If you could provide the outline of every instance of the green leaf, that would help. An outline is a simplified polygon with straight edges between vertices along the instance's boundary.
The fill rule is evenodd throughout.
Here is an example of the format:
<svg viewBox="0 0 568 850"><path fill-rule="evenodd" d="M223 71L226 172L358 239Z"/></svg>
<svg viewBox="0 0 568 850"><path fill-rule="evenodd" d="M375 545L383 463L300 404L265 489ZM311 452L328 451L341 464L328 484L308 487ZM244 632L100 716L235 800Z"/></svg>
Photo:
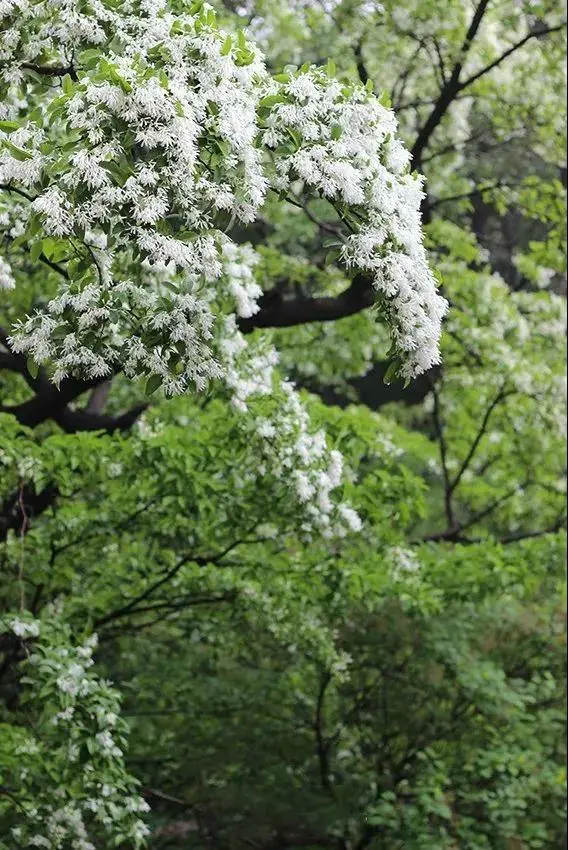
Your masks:
<svg viewBox="0 0 568 850"><path fill-rule="evenodd" d="M11 142L7 139L2 139L1 141L4 147L8 149L12 155L14 159L22 162L28 160L32 158L32 153L29 152L18 147Z"/></svg>
<svg viewBox="0 0 568 850"><path fill-rule="evenodd" d="M153 375L148 378L145 387L145 391L146 395L150 395L154 393L161 386L163 382L161 376L157 375Z"/></svg>
<svg viewBox="0 0 568 850"><path fill-rule="evenodd" d="M37 262L42 252L42 241L37 241L32 244L30 251L30 256L33 262Z"/></svg>
<svg viewBox="0 0 568 850"><path fill-rule="evenodd" d="M280 94L275 94L273 95L269 95L263 98L259 102L259 107L271 107L279 103L285 102L285 98Z"/></svg>
<svg viewBox="0 0 568 850"><path fill-rule="evenodd" d="M39 366L32 357L29 357L26 362L26 367L29 374L34 380L38 377L39 371Z"/></svg>
<svg viewBox="0 0 568 850"><path fill-rule="evenodd" d="M21 125L17 121L3 120L0 123L0 130L9 133L19 129Z"/></svg>
<svg viewBox="0 0 568 850"><path fill-rule="evenodd" d="M69 74L65 74L62 80L62 86L63 90L68 96L72 96L74 92L74 87L73 82Z"/></svg>
<svg viewBox="0 0 568 850"><path fill-rule="evenodd" d="M79 64L87 68L93 68L98 62L101 56L100 51L91 48L81 52L78 57Z"/></svg>
<svg viewBox="0 0 568 850"><path fill-rule="evenodd" d="M43 253L47 259L51 259L51 258L56 246L55 240L51 237L47 237L43 239L41 244Z"/></svg>
<svg viewBox="0 0 568 850"><path fill-rule="evenodd" d="M399 366L398 362L394 361L389 366L383 380L384 384L388 385L398 377Z"/></svg>
<svg viewBox="0 0 568 850"><path fill-rule="evenodd" d="M221 48L220 55L224 56L228 55L231 51L233 40L231 35L227 35L227 36Z"/></svg>

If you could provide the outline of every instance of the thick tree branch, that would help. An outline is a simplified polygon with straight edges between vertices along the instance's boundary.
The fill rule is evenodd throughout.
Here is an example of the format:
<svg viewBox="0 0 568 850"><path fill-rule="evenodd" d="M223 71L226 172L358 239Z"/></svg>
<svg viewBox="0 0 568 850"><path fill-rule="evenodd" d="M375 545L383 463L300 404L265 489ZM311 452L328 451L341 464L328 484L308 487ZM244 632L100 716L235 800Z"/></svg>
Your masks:
<svg viewBox="0 0 568 850"><path fill-rule="evenodd" d="M71 410L65 407L54 419L66 433L74 433L82 431L104 431L108 433L119 431L125 431L132 427L141 415L148 407L148 403L140 403L124 413L115 417L97 413L91 413L86 410Z"/></svg>
<svg viewBox="0 0 568 850"><path fill-rule="evenodd" d="M72 411L67 407L71 402L90 389L98 388L108 380L99 378L83 380L67 377L58 388L43 377L33 380L27 371L24 358L11 354L8 350L0 362L20 372L36 392L33 398L18 405L0 407L0 411L13 414L22 425L32 428L49 419L56 421L65 431L72 432L86 430L125 430L133 424L146 406L140 405L116 418L92 412L92 407L81 411ZM369 307L374 303L375 293L371 281L363 275L357 275L347 289L337 297L323 297L285 299L278 287L264 294L260 301L260 311L250 318L239 320L239 326L244 334L263 327L289 327L310 322L332 321L355 314ZM105 394L101 391L95 398L101 398Z"/></svg>
<svg viewBox="0 0 568 850"><path fill-rule="evenodd" d="M86 380L82 380L74 378L67 378L57 387L50 383L40 389L33 398L18 405L0 407L0 411L14 415L21 424L28 427L33 427L49 419L57 420L62 414L67 405L85 392L101 383L101 378Z"/></svg>
<svg viewBox="0 0 568 850"><path fill-rule="evenodd" d="M347 290L335 297L326 297L284 299L282 293L274 289L264 294L260 300L260 311L250 318L239 320L239 327L243 333L248 333L257 328L268 327L289 327L312 322L334 321L357 313L371 306L375 299L374 289L370 279L363 275L357 275Z"/></svg>
<svg viewBox="0 0 568 850"><path fill-rule="evenodd" d="M105 381L94 388L90 395L88 402L85 408L85 413L94 413L101 414L103 411L109 396L112 383L112 379Z"/></svg>
<svg viewBox="0 0 568 850"><path fill-rule="evenodd" d="M30 63L22 63L20 67L33 72L41 76L54 77L62 77L68 74L74 81L78 80L76 71L72 65L66 66L42 66Z"/></svg>
<svg viewBox="0 0 568 850"><path fill-rule="evenodd" d="M365 85L369 79L369 75L364 61L362 55L362 40L357 42L357 43L354 49L354 54L356 62L356 66L359 77L362 84Z"/></svg>

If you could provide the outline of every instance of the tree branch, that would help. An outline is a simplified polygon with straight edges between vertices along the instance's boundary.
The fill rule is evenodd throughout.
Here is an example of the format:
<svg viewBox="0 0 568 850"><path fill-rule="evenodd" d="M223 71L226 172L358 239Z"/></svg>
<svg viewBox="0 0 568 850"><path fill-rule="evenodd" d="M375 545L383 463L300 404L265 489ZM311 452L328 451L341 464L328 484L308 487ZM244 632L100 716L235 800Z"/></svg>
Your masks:
<svg viewBox="0 0 568 850"><path fill-rule="evenodd" d="M41 76L56 77L61 77L68 75L76 82L78 78L76 72L72 65L66 67L62 66L41 66L30 63L22 63L19 67L32 71Z"/></svg>
<svg viewBox="0 0 568 850"><path fill-rule="evenodd" d="M261 310L252 317L239 320L239 328L244 333L248 333L257 328L268 327L289 327L312 322L334 321L357 313L373 305L375 298L375 291L370 279L363 275L357 275L347 289L337 297L326 297L284 299L281 292L274 289L264 294L259 301Z"/></svg>
<svg viewBox="0 0 568 850"><path fill-rule="evenodd" d="M479 30L481 23L489 5L490 0L480 0L473 16L460 50L458 58L446 83L442 88L438 99L428 118L418 134L411 152L413 168L418 170L421 166L422 156L434 132L437 128L460 89L460 84L459 80L464 62Z"/></svg>
<svg viewBox="0 0 568 850"><path fill-rule="evenodd" d="M326 690L332 679L331 672L327 671L322 674L316 702L316 710L314 724L314 730L316 738L316 744L321 783L323 788L331 797L335 797L335 793L330 778L330 771L328 742L326 742L323 729L323 710Z"/></svg>
<svg viewBox="0 0 568 850"><path fill-rule="evenodd" d="M91 413L86 410L71 410L65 407L54 419L66 433L75 433L83 431L104 431L109 434L118 431L125 431L132 427L141 415L148 407L148 403L141 403L134 406L129 410L115 417L96 413Z"/></svg>
<svg viewBox="0 0 568 850"><path fill-rule="evenodd" d="M514 394L514 390L506 391L502 388L490 404L485 413L482 422L466 456L455 478L450 485L450 493L454 492L458 486L465 472L468 468L486 431L492 414L498 404L509 396Z"/></svg>
<svg viewBox="0 0 568 850"><path fill-rule="evenodd" d="M199 556L192 554L185 555L176 562L162 577L152 584L142 593L138 596L132 599L123 606L96 620L94 626L98 628L112 621L128 615L135 612L140 603L144 601L154 594L156 590L166 584L188 563L194 563L200 566L206 566L210 564L216 564L231 551L243 542L241 539L233 542L220 552L212 555Z"/></svg>
<svg viewBox="0 0 568 850"><path fill-rule="evenodd" d="M58 489L53 485L49 485L37 494L32 486L26 485L21 493L17 491L7 497L0 507L0 541L4 541L10 531L18 531L22 526L24 514L27 519L27 531L34 519L45 511L53 504L59 493Z"/></svg>
<svg viewBox="0 0 568 850"><path fill-rule="evenodd" d="M430 201L429 208L431 210L441 204L468 199L478 195L483 195L484 193L503 188L510 188L518 185L499 180L495 183L491 185L479 186L470 191L434 199L435 200Z"/></svg>
<svg viewBox="0 0 568 850"><path fill-rule="evenodd" d="M365 85L369 79L369 75L365 64L362 55L362 39L357 42L357 43L354 49L354 54L356 62L356 66L359 77L362 84Z"/></svg>
<svg viewBox="0 0 568 850"><path fill-rule="evenodd" d="M537 28L532 30L525 36L501 54L498 58L482 69L460 83L460 91L469 86L498 66L505 60L526 44L529 41L534 38L538 38L545 35L560 31L566 27L566 20L558 25L551 27Z"/></svg>
<svg viewBox="0 0 568 850"><path fill-rule="evenodd" d="M481 510L470 516L468 520L442 532L429 535L422 539L425 542L437 542L442 541L460 543L472 543L476 541L463 537L463 532L470 528L478 522L495 511L499 507L515 495L527 483L518 485L513 488Z"/></svg>
<svg viewBox="0 0 568 850"><path fill-rule="evenodd" d="M94 413L101 414L103 411L109 396L112 383L112 379L105 381L94 388L90 395L88 402L85 408L85 413Z"/></svg>

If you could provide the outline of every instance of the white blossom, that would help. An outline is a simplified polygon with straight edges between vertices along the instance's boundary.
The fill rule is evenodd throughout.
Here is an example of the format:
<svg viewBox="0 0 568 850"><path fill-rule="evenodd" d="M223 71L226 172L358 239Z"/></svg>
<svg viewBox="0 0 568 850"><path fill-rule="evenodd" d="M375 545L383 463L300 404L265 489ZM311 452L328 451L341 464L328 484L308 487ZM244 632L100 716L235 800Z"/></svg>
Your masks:
<svg viewBox="0 0 568 850"><path fill-rule="evenodd" d="M38 637L40 633L40 622L23 620L17 618L11 621L11 629L18 637L27 638L34 637Z"/></svg>
<svg viewBox="0 0 568 850"><path fill-rule="evenodd" d="M8 262L4 257L0 256L0 290L3 289L7 290L15 288L15 282L11 268Z"/></svg>

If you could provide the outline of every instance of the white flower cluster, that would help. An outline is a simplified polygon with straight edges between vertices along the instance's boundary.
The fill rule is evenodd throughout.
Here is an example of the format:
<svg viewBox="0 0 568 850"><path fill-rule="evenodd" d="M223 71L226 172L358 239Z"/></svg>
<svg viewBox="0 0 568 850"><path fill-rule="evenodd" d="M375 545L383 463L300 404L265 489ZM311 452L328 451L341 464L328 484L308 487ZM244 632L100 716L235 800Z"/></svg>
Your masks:
<svg viewBox="0 0 568 850"><path fill-rule="evenodd" d="M7 261L0 255L0 289L14 289L15 283L11 267Z"/></svg>
<svg viewBox="0 0 568 850"><path fill-rule="evenodd" d="M157 376L168 394L181 393L191 385L202 391L210 378L221 378L221 371L211 352L210 344L214 319L207 303L188 275L180 285L185 285L185 292L172 292L164 285L156 285L155 291L128 281L107 288L103 294L101 288L89 285L76 295L66 286L58 296L50 301L45 311L27 319L17 327L10 340L13 350L31 355L37 363L54 362L53 381L58 382L71 374L82 374L90 378L104 377L112 373L119 365L127 376Z"/></svg>
<svg viewBox="0 0 568 850"><path fill-rule="evenodd" d="M14 634L24 639L38 637L40 633L40 629L39 622L34 620L24 619L18 617L11 620L10 627Z"/></svg>
<svg viewBox="0 0 568 850"><path fill-rule="evenodd" d="M435 281L429 269L422 239L420 203L423 196L420 178L407 172L410 156L396 136L397 124L393 113L361 87L346 88L337 81L328 79L321 70L311 69L272 89L275 102L266 121L264 143L277 150L275 186L284 190L298 178L336 205L340 215L353 230L341 252L347 265L369 272L386 308L396 348L403 361L402 374L409 378L424 371L439 361L439 343L442 319L447 310L447 302L437 294ZM289 151L290 133L297 142L295 150Z"/></svg>
<svg viewBox="0 0 568 850"><path fill-rule="evenodd" d="M258 261L255 252L247 245L238 246L226 239L223 248L223 272L227 282L228 292L234 301L236 314L243 318L248 318L256 314L259 310L258 300L262 294L262 289L257 283L254 276L254 267Z"/></svg>
<svg viewBox="0 0 568 850"><path fill-rule="evenodd" d="M12 342L14 349L29 354L39 363L52 362L56 382L70 374L104 377L119 364L127 374L160 378L167 393L179 393L193 385L202 390L208 379L220 376L206 344L214 318L207 309L221 271L221 245L227 243L218 228L219 216L250 222L263 202L267 184L255 138L257 134L256 109L262 92L257 82L266 73L254 48L242 36L232 46L215 27L211 12L174 15L164 3L153 3L95 4L81 15L66 2L40 2L28 7L13 26L15 44L21 36L27 14L31 29L23 53L12 52L13 72L23 81L19 62L46 51L45 39L33 34L40 20L60 66L67 66L80 47L105 40L99 23L110 23L119 52L107 48L81 68L78 80L55 99L53 86L42 92L30 87L28 96L42 104L36 122L0 135L0 182L23 186L34 197L27 215L39 217L44 235L68 242L67 254L82 266L79 276L73 271L47 309L17 325ZM256 307L235 274L231 284L239 315L251 316ZM74 35L64 35L59 25L64 18ZM98 29L91 32L87 24L90 16ZM4 50L13 43L4 35Z"/></svg>
<svg viewBox="0 0 568 850"><path fill-rule="evenodd" d="M416 553L411 550L396 546L390 548L387 553L387 557L390 563L393 578L397 581L402 580L419 572L421 565Z"/></svg>
<svg viewBox="0 0 568 850"><path fill-rule="evenodd" d="M12 833L13 847L37 847L56 850L72 847L78 850L94 850L103 836L104 846L111 846L117 836L128 837L133 847L142 847L149 830L139 816L148 810L147 803L133 792L134 783L125 770L123 752L126 731L124 721L120 718L118 696L109 683L98 678L91 669L97 640L95 634L78 646L71 644L59 618L40 622L23 615L4 617L0 626L23 638L35 638L34 651L27 661L25 683L30 692L29 711L37 706L37 737L30 735L17 750L25 757L25 767L20 773L20 797L27 802L21 809L24 815ZM53 775L58 777L57 786L53 785Z"/></svg>

